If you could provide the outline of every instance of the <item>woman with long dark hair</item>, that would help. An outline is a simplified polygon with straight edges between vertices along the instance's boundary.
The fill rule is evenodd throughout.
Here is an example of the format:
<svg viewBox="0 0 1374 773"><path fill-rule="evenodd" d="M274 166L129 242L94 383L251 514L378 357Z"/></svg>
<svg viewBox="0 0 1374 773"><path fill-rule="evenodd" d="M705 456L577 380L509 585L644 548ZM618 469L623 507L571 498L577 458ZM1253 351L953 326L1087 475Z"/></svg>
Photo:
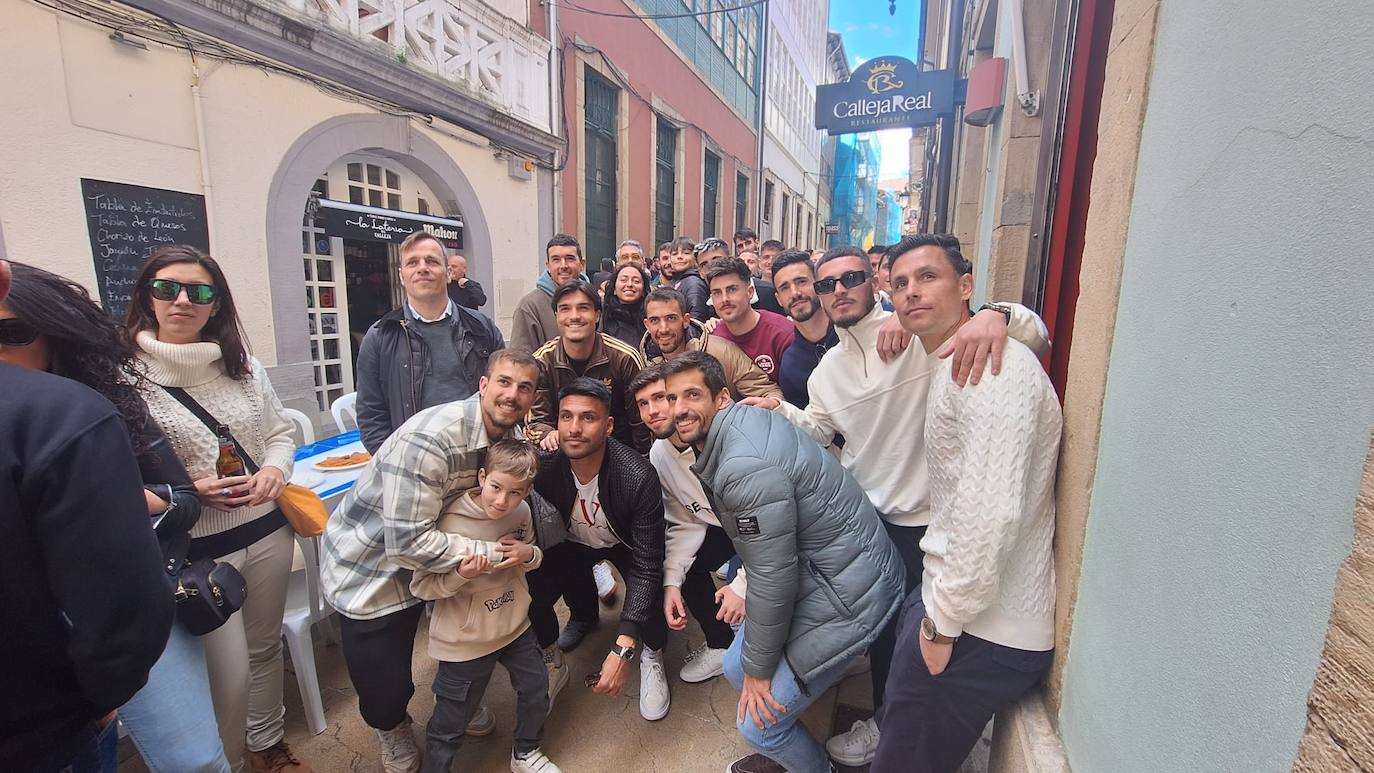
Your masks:
<svg viewBox="0 0 1374 773"><path fill-rule="evenodd" d="M0 308L0 324L6 328L5 344L0 347L0 361L49 372L84 384L108 399L122 415L140 465L151 526L156 532L170 579L184 562L190 531L202 512L193 483L157 424L151 419L139 391L143 378L132 343L122 327L90 299L85 289L67 279L21 263L14 263L12 292ZM228 772L210 694L204 649L201 640L177 624L143 688L118 713L151 771Z"/></svg>
<svg viewBox="0 0 1374 773"><path fill-rule="evenodd" d="M626 263L617 268L608 279L601 322L601 330L637 349L645 333L646 297L649 290L650 278L647 272L634 264Z"/></svg>
<svg viewBox="0 0 1374 773"><path fill-rule="evenodd" d="M249 355L230 288L216 260L185 244L160 247L147 260L134 286L126 323L149 382L142 392L152 417L160 424L191 477L203 507L201 519L191 531L190 558L211 558L233 565L247 581L247 597L239 612L204 638L211 690L226 756L235 770L245 767L245 748L255 771L306 771L284 742L283 672L281 627L294 548L293 533L275 502L291 473L294 449L293 431L262 365ZM218 433L211 424L228 428L251 474L217 477ZM209 423L197 417L197 409L208 415Z"/></svg>

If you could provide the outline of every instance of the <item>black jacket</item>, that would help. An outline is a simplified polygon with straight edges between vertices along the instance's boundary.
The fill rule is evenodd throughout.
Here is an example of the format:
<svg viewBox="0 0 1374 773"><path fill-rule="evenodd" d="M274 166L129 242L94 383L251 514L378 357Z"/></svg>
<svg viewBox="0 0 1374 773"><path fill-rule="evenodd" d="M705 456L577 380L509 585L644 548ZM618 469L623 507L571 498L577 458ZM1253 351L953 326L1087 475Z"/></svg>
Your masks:
<svg viewBox="0 0 1374 773"><path fill-rule="evenodd" d="M161 568L161 555L151 527L137 464L123 422L110 402L75 381L0 363L0 618L6 625L0 649L0 770L26 770L39 765L61 768L80 745L91 740L95 720L123 704L142 687L166 643L174 612L172 588Z"/></svg>
<svg viewBox="0 0 1374 773"><path fill-rule="evenodd" d="M672 287L682 293L688 305L687 313L694 319L703 322L710 318L713 312L711 307L706 303L710 296L709 287L699 274L698 270L694 268L674 277L672 281Z"/></svg>
<svg viewBox="0 0 1374 773"><path fill-rule="evenodd" d="M362 443L367 450L374 454L392 432L417 412L431 406L421 404L423 382L427 366L428 351L422 336L412 328L413 320L408 309L404 306L385 315L369 329L359 349L356 374L357 394L355 406ZM487 359L492 352L505 347L504 338L492 320L485 315L455 304L455 313L449 318L455 347L463 364L465 397L477 391L480 379L486 372Z"/></svg>
<svg viewBox="0 0 1374 773"><path fill-rule="evenodd" d="M487 297L480 283L469 277L465 285L460 287L457 282L450 281L447 286L447 292L450 299L457 305L476 310L487 303Z"/></svg>
<svg viewBox="0 0 1374 773"><path fill-rule="evenodd" d="M663 615L661 601L663 566L665 555L665 523L661 484L655 469L649 461L630 447L610 437L599 473L599 497L612 533L631 550L632 572L625 578L626 594L618 632L642 640L640 629L653 615ZM535 490L559 511L567 528L577 499L577 490L569 459L560 453L541 454L541 467L535 482Z"/></svg>
<svg viewBox="0 0 1374 773"><path fill-rule="evenodd" d="M633 347L638 347L641 339L645 334L645 302L643 297L636 303L627 305L620 301L613 293L609 293L606 298L600 324L601 331Z"/></svg>
<svg viewBox="0 0 1374 773"><path fill-rule="evenodd" d="M138 459L144 488L172 505L157 521L155 533L162 551L164 571L174 578L186 558L190 543L189 531L200 518L201 504L190 476L163 433L159 430L150 450Z"/></svg>

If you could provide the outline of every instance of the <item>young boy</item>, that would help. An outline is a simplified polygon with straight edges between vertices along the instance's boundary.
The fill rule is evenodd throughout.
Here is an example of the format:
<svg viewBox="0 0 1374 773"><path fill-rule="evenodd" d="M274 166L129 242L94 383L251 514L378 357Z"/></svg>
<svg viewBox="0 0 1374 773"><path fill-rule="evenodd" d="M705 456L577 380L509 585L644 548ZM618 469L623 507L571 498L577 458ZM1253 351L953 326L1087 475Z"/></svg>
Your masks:
<svg viewBox="0 0 1374 773"><path fill-rule="evenodd" d="M541 752L540 743L549 706L547 674L542 654L528 620L530 597L524 573L539 566L543 554L535 544L531 510L524 500L531 490L539 462L532 445L506 437L488 448L486 467L479 471L480 487L467 492L447 505L437 524L440 530L466 539L466 556L454 572L439 574L415 571L410 588L418 598L435 601L429 628L429 653L440 661L433 688L437 704L428 726L423 768L424 773L448 773L498 661L507 669L518 697L511 770L515 773L559 773L559 769Z"/></svg>

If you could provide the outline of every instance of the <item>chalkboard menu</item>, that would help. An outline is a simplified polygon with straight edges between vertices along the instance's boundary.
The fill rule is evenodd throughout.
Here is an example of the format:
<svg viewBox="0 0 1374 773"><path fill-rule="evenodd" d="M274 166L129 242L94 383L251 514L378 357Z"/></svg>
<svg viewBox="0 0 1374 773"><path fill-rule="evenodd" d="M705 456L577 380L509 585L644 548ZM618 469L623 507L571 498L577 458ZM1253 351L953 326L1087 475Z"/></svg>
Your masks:
<svg viewBox="0 0 1374 773"><path fill-rule="evenodd" d="M106 310L119 319L124 318L140 270L153 250L165 244L187 244L209 251L208 230L204 199L202 195L82 178L81 186L100 299Z"/></svg>

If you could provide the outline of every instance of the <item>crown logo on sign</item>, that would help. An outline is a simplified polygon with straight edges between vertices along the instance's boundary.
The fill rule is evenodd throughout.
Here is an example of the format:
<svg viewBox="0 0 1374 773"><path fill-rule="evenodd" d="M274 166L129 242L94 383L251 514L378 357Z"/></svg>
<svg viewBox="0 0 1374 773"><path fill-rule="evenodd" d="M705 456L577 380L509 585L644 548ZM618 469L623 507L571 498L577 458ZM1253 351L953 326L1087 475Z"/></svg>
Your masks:
<svg viewBox="0 0 1374 773"><path fill-rule="evenodd" d="M895 63L887 62L873 64L865 84L871 93L876 96L886 92L902 88L905 83L894 78L897 67Z"/></svg>
<svg viewBox="0 0 1374 773"><path fill-rule="evenodd" d="M896 70L896 64L892 63L878 63L871 68L870 73L872 75L880 73L895 74Z"/></svg>

